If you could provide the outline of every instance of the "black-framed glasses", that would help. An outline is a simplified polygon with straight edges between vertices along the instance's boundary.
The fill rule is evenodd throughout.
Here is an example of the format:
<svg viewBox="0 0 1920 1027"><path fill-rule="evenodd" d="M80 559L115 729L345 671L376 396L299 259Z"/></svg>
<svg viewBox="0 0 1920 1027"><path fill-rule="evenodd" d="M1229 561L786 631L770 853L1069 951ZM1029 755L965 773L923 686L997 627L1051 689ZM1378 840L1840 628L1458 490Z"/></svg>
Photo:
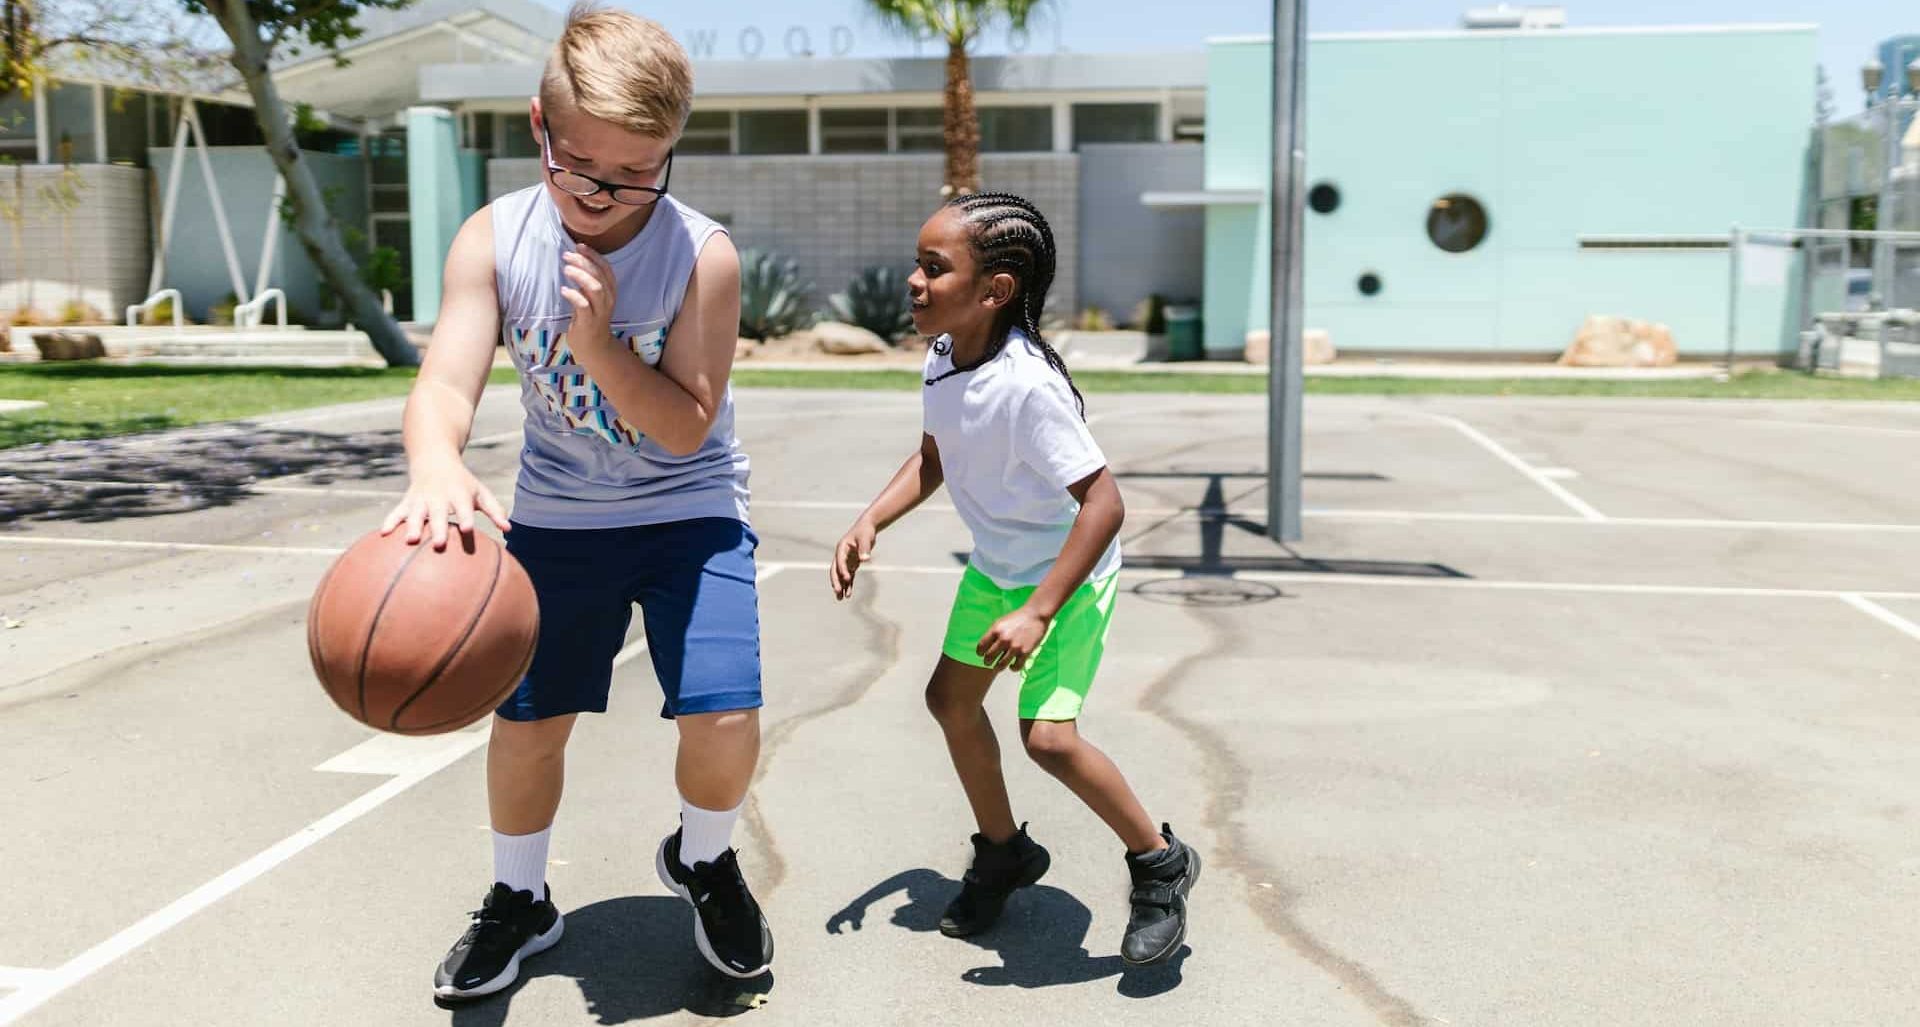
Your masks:
<svg viewBox="0 0 1920 1027"><path fill-rule="evenodd" d="M653 204L668 192L674 151L668 151L659 186L642 186L604 181L558 166L554 159L551 146L550 131L543 125L543 149L549 177L557 187L571 195L582 197L591 196L604 192L616 203L636 206Z"/></svg>

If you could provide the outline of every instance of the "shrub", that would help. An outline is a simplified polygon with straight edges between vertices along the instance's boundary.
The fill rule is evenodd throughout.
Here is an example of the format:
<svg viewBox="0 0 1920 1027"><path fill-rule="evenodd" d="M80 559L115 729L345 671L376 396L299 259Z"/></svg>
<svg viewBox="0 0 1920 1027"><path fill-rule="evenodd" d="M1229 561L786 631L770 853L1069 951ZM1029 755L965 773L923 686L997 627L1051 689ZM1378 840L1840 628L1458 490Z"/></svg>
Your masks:
<svg viewBox="0 0 1920 1027"><path fill-rule="evenodd" d="M835 315L839 320L867 329L892 344L912 332L911 305L904 276L896 269L884 265L865 268L849 285L846 291L829 297Z"/></svg>
<svg viewBox="0 0 1920 1027"><path fill-rule="evenodd" d="M739 335L758 340L779 337L808 326L815 319L806 302L809 287L801 282L796 260L753 249L741 252L741 305Z"/></svg>

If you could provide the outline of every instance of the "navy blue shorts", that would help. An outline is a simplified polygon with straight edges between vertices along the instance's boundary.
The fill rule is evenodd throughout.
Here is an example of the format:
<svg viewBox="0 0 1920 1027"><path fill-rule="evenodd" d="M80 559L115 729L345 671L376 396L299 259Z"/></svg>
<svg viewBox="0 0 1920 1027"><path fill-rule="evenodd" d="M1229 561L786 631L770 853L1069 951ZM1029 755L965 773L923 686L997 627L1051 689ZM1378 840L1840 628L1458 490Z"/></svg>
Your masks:
<svg viewBox="0 0 1920 1027"><path fill-rule="evenodd" d="M528 721L574 713L606 711L615 656L623 649L634 603L640 605L649 652L665 698L662 717L757 708L762 705L755 555L758 537L740 520L711 518L642 526L602 529L547 529L516 523L506 535L507 549L526 569L539 600L540 630L532 666L516 691L496 710L506 720Z"/></svg>

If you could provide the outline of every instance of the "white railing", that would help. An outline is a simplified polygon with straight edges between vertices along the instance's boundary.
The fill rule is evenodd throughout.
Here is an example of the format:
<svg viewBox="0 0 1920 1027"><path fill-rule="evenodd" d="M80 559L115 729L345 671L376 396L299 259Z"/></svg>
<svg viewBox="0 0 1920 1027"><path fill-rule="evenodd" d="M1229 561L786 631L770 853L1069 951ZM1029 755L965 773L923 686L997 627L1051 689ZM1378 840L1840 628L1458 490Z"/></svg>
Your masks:
<svg viewBox="0 0 1920 1027"><path fill-rule="evenodd" d="M287 328L286 299L284 291L276 287L263 290L251 300L234 308L234 324L236 328L256 328L260 326L264 318L266 302L270 299L275 302L277 328L282 329Z"/></svg>
<svg viewBox="0 0 1920 1027"><path fill-rule="evenodd" d="M137 327L142 318L161 303L172 300L171 315L172 326L177 330L184 327L181 293L176 289L164 289L155 293L144 301L126 308L126 324L130 327Z"/></svg>
<svg viewBox="0 0 1920 1027"><path fill-rule="evenodd" d="M393 303L393 295L391 291L383 288L380 292L383 311L392 316L394 308Z"/></svg>

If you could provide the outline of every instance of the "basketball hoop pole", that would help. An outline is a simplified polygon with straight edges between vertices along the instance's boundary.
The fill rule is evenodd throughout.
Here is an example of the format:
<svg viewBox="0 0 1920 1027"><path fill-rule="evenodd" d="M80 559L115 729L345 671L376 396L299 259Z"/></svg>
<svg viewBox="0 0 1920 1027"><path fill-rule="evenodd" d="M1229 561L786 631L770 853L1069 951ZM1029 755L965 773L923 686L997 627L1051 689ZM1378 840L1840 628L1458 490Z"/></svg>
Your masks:
<svg viewBox="0 0 1920 1027"><path fill-rule="evenodd" d="M1269 538L1284 543L1302 538L1302 413L1303 365L1301 278L1304 157L1303 87L1304 83L1306 0L1275 0L1273 25L1272 154L1270 204L1270 242L1269 449L1267 501Z"/></svg>

